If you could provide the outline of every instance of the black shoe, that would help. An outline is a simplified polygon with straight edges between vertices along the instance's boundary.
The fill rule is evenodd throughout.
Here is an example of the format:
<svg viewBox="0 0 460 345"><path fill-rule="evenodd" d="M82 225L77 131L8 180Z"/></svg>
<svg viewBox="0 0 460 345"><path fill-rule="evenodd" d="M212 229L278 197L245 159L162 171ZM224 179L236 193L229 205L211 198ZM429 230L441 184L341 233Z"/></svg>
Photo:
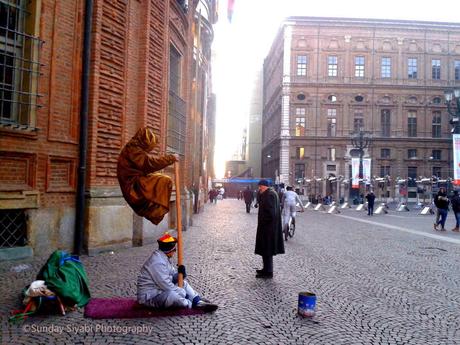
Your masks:
<svg viewBox="0 0 460 345"><path fill-rule="evenodd" d="M256 273L257 274L263 274L265 271L263 269L259 270L257 268Z"/></svg>
<svg viewBox="0 0 460 345"><path fill-rule="evenodd" d="M195 309L199 309L204 311L205 312L213 312L218 309L218 306L215 304L209 302L205 302L202 298L193 308Z"/></svg>
<svg viewBox="0 0 460 345"><path fill-rule="evenodd" d="M273 273L271 272L262 272L264 271L261 272L256 274L256 278L271 278L273 277Z"/></svg>

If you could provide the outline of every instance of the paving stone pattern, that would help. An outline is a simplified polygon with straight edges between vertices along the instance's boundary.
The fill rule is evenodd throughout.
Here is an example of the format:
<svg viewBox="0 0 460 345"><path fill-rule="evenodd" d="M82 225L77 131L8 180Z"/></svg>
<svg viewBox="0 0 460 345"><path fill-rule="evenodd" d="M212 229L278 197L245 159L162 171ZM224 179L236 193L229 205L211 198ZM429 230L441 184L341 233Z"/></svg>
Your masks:
<svg viewBox="0 0 460 345"><path fill-rule="evenodd" d="M460 344L460 292L459 245L428 238L321 212L308 211L299 215L296 235L286 243L286 254L274 257L274 279L255 279L255 269L261 268L261 258L253 254L257 221L256 208L247 215L243 201L226 199L212 205L207 204L204 212L194 217L194 226L184 232L184 258L190 283L204 296L218 303L220 307L214 314L193 316L122 320L97 320L85 319L81 310L62 316L35 316L18 325L11 325L6 321L10 310L18 308L18 294L22 288L32 280L47 258L36 258L32 260L0 263L1 283L1 344L255 344ZM83 256L82 260L89 276L92 297L135 296L135 283L140 267L155 246L149 245L91 257ZM433 217L416 217L416 212L401 214L392 212L388 215L368 217L363 213L348 210L342 213L355 217L435 233L432 229ZM298 293L305 291L317 293L317 314L313 319L303 318L297 315ZM25 263L29 268L21 272L14 272L13 268ZM447 232L445 236L460 238L458 234Z"/></svg>

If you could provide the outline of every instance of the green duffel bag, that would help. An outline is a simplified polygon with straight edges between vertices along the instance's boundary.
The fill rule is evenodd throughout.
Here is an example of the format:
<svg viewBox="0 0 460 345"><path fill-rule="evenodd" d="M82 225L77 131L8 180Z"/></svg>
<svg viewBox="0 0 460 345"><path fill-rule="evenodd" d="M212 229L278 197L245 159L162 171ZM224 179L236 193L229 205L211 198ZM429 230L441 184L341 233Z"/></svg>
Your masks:
<svg viewBox="0 0 460 345"><path fill-rule="evenodd" d="M88 278L84 269L83 265L77 256L73 256L63 251L57 250L51 254L51 255L44 266L41 269L37 276L37 280L44 280L47 287L58 295L62 300L65 305L72 306L76 305L79 307L85 306L89 302L90 296Z"/></svg>

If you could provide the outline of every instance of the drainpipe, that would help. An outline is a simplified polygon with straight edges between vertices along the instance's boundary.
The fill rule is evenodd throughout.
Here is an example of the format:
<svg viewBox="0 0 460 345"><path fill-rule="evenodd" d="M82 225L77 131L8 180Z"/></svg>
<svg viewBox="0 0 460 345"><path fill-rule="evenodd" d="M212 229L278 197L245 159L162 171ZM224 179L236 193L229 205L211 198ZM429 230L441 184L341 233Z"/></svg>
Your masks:
<svg viewBox="0 0 460 345"><path fill-rule="evenodd" d="M74 253L80 255L82 251L82 247L84 234L85 214L85 197L86 165L87 158L88 124L89 94L90 55L91 51L91 38L92 22L93 0L85 0L84 36L82 60L81 104L80 105L80 129L78 178L76 196L75 234L74 241Z"/></svg>

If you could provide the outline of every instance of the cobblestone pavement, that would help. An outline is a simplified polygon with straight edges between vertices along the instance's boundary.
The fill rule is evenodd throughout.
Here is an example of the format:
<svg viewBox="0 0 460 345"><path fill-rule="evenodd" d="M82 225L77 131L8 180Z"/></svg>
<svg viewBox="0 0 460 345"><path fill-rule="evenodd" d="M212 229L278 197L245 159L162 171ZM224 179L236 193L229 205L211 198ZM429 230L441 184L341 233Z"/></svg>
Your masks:
<svg viewBox="0 0 460 345"><path fill-rule="evenodd" d="M418 216L416 211L368 217L364 212L347 210L335 215L310 210L299 214L297 232L286 244L286 254L275 257L273 280L255 279L255 269L261 267L261 258L253 254L257 220L256 209L246 215L244 203L236 200L224 200L215 205L207 205L204 212L194 217L194 226L184 232L184 259L191 284L204 296L218 303L220 307L214 314L191 316L125 320L86 320L80 310L64 316L34 316L19 325L11 325L6 321L9 311L18 307L18 292L34 278L44 259L0 263L0 272L2 276L0 311L2 315L1 344L280 344L460 344L460 250L460 244L447 242L460 240L460 235L449 231L445 233L432 231L433 216ZM82 258L90 280L92 297L135 296L135 281L140 267L155 246L151 245ZM296 313L298 295L302 290L317 293L317 315L311 319L300 318ZM27 270L18 273L11 270L21 264L31 265ZM437 235L433 239L424 235ZM453 225L450 213L449 226Z"/></svg>

